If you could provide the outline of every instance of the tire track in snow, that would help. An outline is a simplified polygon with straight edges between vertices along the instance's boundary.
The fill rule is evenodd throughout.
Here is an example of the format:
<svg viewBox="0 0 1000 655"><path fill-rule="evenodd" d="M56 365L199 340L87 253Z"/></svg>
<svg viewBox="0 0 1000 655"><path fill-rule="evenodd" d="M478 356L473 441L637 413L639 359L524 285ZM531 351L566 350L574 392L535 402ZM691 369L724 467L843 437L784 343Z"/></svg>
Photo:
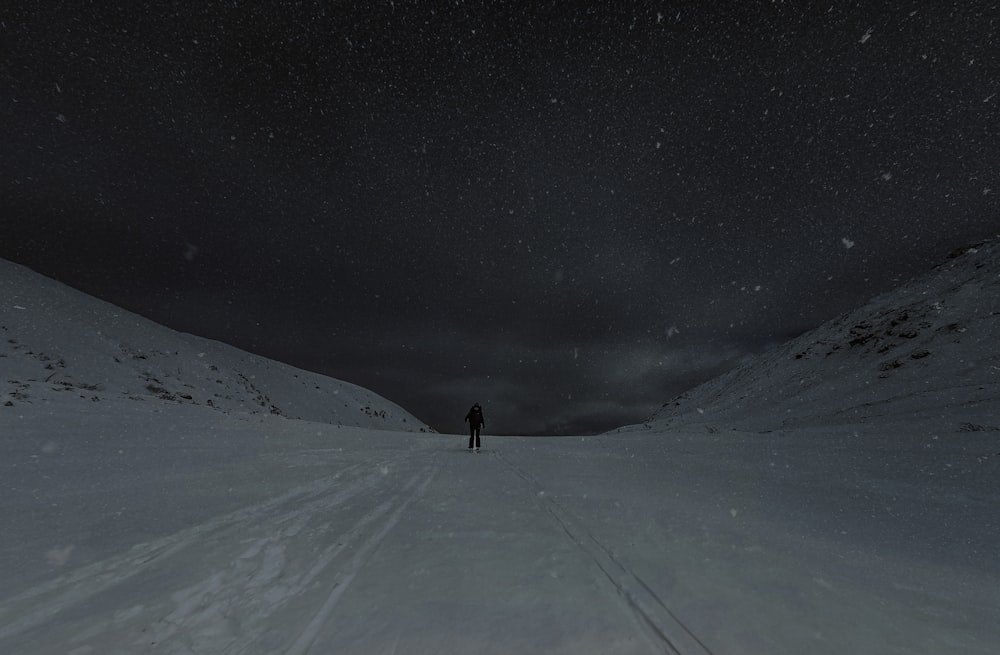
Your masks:
<svg viewBox="0 0 1000 655"><path fill-rule="evenodd" d="M547 510L570 540L586 553L610 584L617 595L635 618L654 647L663 652L673 655L713 655L712 651L698 638L643 579L615 556L612 551L589 531L583 522L550 496L539 493ZM499 453L495 453L496 457L533 488L541 492L543 487L537 478L522 469Z"/></svg>

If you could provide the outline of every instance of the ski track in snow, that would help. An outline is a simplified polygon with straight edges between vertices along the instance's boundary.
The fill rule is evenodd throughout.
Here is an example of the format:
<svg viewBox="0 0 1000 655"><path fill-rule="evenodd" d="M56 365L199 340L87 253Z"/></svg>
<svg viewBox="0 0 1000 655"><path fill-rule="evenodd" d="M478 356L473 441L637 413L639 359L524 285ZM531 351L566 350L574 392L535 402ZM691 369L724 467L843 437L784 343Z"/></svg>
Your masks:
<svg viewBox="0 0 1000 655"><path fill-rule="evenodd" d="M667 443L591 440L585 443L510 439L482 456L446 451L438 437L392 443L392 450L375 450L377 442L344 440L347 451L281 450L277 466L268 470L282 493L84 566L0 601L0 653L43 655L195 654L454 653L532 652L703 655L714 653L991 653L996 634L988 621L996 587L940 583L934 568L913 569L909 558L897 559L884 536L879 557L868 557L861 545L843 553L838 543L810 539L809 527L796 522L787 536L757 508L759 526L729 531L711 525L712 511L735 520L729 500L716 508L717 484L738 466L751 467L743 487L738 476L720 497L755 498L769 486L754 475L773 455L765 452L757 464L738 450L725 460L712 439L662 436ZM661 514L645 545L633 548L600 518L620 501L643 517L654 504L636 503L642 493L671 499L681 487L694 490ZM661 546L675 526L680 540L695 540L707 559L736 546L745 554L717 560L710 571L690 571L682 544L673 558ZM813 474L806 466L760 498L793 491L800 509L822 510L807 494ZM824 486L842 510L854 508L854 492ZM633 447L646 450L645 467L625 467ZM989 509L958 498L951 507L967 506L988 521ZM585 498L593 489L613 505L594 505ZM455 624L455 612L471 611L465 625ZM858 574L875 580L872 587L852 582ZM891 586L898 580L913 585L906 594ZM681 584L663 582L674 574L688 576ZM636 475L637 485L621 484L626 475ZM869 571L872 561L891 573ZM634 518L625 520L626 529L638 530ZM826 568L830 555L844 559ZM300 475L322 476L302 483Z"/></svg>
<svg viewBox="0 0 1000 655"><path fill-rule="evenodd" d="M374 553L384 538L398 522L403 513L413 501L423 496L434 475L434 469L429 468L423 470L411 479L395 497L379 506L376 512L366 516L364 522L372 521L391 509L394 504L398 504L400 497L410 495L391 514L379 530L360 545L350 563L317 613L306 627L301 636L291 648L286 651L287 655L305 655L313 644L338 601L361 569ZM417 491L410 496L411 490L415 487Z"/></svg>
<svg viewBox="0 0 1000 655"><path fill-rule="evenodd" d="M137 545L125 554L93 564L12 597L0 604L0 644L31 644L34 634L44 632L50 640L55 625L69 654L130 653L152 649L164 653L222 653L277 652L305 655L343 593L411 503L422 495L437 471L433 465L424 466L402 484L385 473L413 453L405 453L388 462L357 464L297 488L270 501L247 507L150 543ZM303 628L299 638L287 651L267 640L268 619L282 612L299 598L318 610ZM109 591L119 598L136 598L134 607L118 610L97 621L76 622L73 617ZM173 577L176 590L167 598L147 599L142 592L144 577ZM194 572L171 566L173 556L198 548L203 565ZM323 601L313 599L318 589L330 589ZM189 576L211 571L207 577L192 583ZM189 554L176 558L180 567L194 556ZM309 616L300 606L294 617Z"/></svg>
<svg viewBox="0 0 1000 655"><path fill-rule="evenodd" d="M609 548L593 535L584 523L549 495L538 494L545 501L545 508L572 542L578 546L596 565L627 609L631 613L647 638L655 649L671 655L713 655L712 651L672 612L654 590L628 566L617 558ZM544 488L538 479L495 451L493 455L499 459L534 490L541 492Z"/></svg>

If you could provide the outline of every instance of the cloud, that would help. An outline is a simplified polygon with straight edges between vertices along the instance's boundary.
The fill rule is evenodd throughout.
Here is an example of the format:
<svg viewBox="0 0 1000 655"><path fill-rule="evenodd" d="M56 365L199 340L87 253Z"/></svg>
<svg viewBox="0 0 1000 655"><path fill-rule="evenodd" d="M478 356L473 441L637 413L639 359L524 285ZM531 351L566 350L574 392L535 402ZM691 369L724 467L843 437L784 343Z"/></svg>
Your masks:
<svg viewBox="0 0 1000 655"><path fill-rule="evenodd" d="M401 328L373 343L348 349L354 356L330 361L324 373L356 382L401 404L440 432L462 432L465 428L462 418L472 402L483 402L487 415L487 431L494 434L589 434L644 420L670 398L721 372L750 350L733 343L720 346L675 338L658 342L637 342L629 336L622 340L607 337L585 341L560 341L556 336L543 343L538 334L498 329L485 333L425 327L413 332Z"/></svg>

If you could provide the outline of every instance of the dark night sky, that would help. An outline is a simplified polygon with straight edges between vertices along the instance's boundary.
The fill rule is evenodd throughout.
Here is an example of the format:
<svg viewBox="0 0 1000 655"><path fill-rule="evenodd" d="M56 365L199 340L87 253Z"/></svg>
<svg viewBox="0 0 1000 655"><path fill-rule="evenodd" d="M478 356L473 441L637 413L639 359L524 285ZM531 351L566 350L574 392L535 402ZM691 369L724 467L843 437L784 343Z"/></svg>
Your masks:
<svg viewBox="0 0 1000 655"><path fill-rule="evenodd" d="M22 2L0 15L0 255L165 324L371 388L399 403L441 431L460 431L470 402L484 402L490 433L589 433L641 420L675 394L732 366L739 358L817 325L938 262L950 249L1000 232L1000 51L998 2L592 2L220 2Z"/></svg>

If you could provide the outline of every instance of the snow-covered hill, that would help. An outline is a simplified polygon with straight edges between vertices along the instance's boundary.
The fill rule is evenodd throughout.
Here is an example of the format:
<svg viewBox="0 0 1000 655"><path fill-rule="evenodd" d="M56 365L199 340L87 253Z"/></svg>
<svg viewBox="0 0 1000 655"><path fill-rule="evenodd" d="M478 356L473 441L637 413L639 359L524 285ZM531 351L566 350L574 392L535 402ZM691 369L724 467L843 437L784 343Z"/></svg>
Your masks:
<svg viewBox="0 0 1000 655"><path fill-rule="evenodd" d="M92 411L116 411L108 407L122 402L201 405L227 412L264 413L331 424L403 431L421 431L430 429L399 406L361 387L252 355L219 342L177 332L65 286L6 260L0 262L0 411L27 413L51 412L64 403L87 403Z"/></svg>
<svg viewBox="0 0 1000 655"><path fill-rule="evenodd" d="M750 358L735 369L672 400L650 419L646 427L673 428L697 424L760 431L799 427L904 423L942 431L1000 430L1000 241L991 241L951 253L948 261L921 277L877 297L865 305L760 356Z"/></svg>

